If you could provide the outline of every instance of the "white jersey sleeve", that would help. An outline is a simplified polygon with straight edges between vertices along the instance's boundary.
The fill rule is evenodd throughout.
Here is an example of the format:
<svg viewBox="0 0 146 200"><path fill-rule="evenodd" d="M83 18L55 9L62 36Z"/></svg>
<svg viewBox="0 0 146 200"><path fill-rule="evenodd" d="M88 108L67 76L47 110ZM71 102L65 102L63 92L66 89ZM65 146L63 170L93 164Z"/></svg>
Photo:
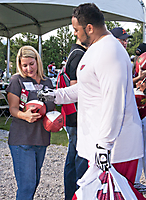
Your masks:
<svg viewBox="0 0 146 200"><path fill-rule="evenodd" d="M77 102L78 98L78 85L77 83L73 85L65 88L60 88L55 91L55 97L56 95L55 102L57 104L66 104L73 103Z"/></svg>
<svg viewBox="0 0 146 200"><path fill-rule="evenodd" d="M106 55L106 59L101 58L98 62L98 67L95 66L95 71L96 75L98 78L100 87L101 97L102 97L101 108L100 124L99 133L99 137L98 141L99 145L107 149L111 149L113 146L114 142L120 133L122 129L123 123L125 118L126 100L127 95L128 82L132 80L128 76L128 67L127 57L125 60L124 55L122 58L114 55L112 51L108 51L110 52ZM110 58L110 63L109 61ZM131 72L130 75L131 77Z"/></svg>

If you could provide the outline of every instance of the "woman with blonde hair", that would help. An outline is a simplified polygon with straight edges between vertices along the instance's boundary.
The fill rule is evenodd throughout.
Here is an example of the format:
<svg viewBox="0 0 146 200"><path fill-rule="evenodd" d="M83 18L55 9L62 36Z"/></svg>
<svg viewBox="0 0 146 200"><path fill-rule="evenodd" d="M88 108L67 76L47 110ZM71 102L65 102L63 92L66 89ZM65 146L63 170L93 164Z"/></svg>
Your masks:
<svg viewBox="0 0 146 200"><path fill-rule="evenodd" d="M8 142L10 149L13 161L14 170L18 188L16 198L18 200L26 199L28 200L32 200L40 179L40 173L43 162L45 156L46 148L50 143L50 133L45 130L42 124L41 114L37 113L33 113L34 108L31 108L26 111L24 109L25 103L31 100L38 100L37 95L37 91L43 88L53 88L51 80L44 75L43 70L43 65L40 57L37 51L31 46L24 46L19 49L17 56L17 73L13 75L10 81L9 85L6 90L9 104L9 108L10 112L13 117L12 123L11 123ZM54 110L55 105L51 102L46 102L47 112Z"/></svg>

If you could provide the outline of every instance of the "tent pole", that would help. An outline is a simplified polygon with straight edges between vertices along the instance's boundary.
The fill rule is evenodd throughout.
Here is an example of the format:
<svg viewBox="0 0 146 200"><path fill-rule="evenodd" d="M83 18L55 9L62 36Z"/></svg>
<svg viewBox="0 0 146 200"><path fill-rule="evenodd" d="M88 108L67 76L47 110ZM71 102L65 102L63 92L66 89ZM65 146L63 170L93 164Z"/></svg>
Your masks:
<svg viewBox="0 0 146 200"><path fill-rule="evenodd" d="M10 39L11 38L7 37L7 72L6 77L8 82L9 76L9 70L10 56Z"/></svg>
<svg viewBox="0 0 146 200"><path fill-rule="evenodd" d="M143 3L144 16L143 30L143 42L146 43L146 8Z"/></svg>
<svg viewBox="0 0 146 200"><path fill-rule="evenodd" d="M145 44L146 40L146 8L144 4L143 0L139 0L140 3L143 8L144 16L143 29L143 41Z"/></svg>
<svg viewBox="0 0 146 200"><path fill-rule="evenodd" d="M42 40L41 35L38 35L38 49L40 57L41 57L42 45Z"/></svg>

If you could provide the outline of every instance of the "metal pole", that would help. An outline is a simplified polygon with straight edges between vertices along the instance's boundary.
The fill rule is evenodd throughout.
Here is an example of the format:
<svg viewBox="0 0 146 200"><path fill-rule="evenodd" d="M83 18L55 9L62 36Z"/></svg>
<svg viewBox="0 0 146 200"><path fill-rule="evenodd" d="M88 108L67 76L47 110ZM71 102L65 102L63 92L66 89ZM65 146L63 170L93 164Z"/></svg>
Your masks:
<svg viewBox="0 0 146 200"><path fill-rule="evenodd" d="M10 56L10 39L11 38L7 37L7 75L6 73L7 80L8 82L9 76L9 70Z"/></svg>
<svg viewBox="0 0 146 200"><path fill-rule="evenodd" d="M144 16L143 30L143 42L146 43L146 8L143 4Z"/></svg>
<svg viewBox="0 0 146 200"><path fill-rule="evenodd" d="M143 0L139 0L140 3L143 8L144 13L144 17L143 28L143 41L145 44L146 40L146 10Z"/></svg>
<svg viewBox="0 0 146 200"><path fill-rule="evenodd" d="M38 35L38 49L40 57L41 57L42 49L42 40L41 35Z"/></svg>

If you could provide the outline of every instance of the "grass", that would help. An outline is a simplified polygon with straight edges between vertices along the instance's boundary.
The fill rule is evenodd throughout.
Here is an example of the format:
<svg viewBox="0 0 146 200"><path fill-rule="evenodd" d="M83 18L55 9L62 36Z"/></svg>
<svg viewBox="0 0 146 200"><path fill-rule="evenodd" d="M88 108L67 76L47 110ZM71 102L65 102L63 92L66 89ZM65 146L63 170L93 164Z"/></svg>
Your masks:
<svg viewBox="0 0 146 200"><path fill-rule="evenodd" d="M66 131L63 129L63 130L58 132L52 133L51 134L51 144L61 145L66 146L68 146L68 140Z"/></svg>
<svg viewBox="0 0 146 200"><path fill-rule="evenodd" d="M12 118L9 119L6 125L5 126L6 117L0 117L0 129L1 129L9 131L10 126L12 119Z"/></svg>
<svg viewBox="0 0 146 200"><path fill-rule="evenodd" d="M68 146L68 140L66 132L63 128L61 131L53 133L51 133L51 144L61 145L66 146ZM12 120L12 116L8 121L6 125L5 124L6 118L4 117L0 117L0 129L6 130L9 131L11 122Z"/></svg>

